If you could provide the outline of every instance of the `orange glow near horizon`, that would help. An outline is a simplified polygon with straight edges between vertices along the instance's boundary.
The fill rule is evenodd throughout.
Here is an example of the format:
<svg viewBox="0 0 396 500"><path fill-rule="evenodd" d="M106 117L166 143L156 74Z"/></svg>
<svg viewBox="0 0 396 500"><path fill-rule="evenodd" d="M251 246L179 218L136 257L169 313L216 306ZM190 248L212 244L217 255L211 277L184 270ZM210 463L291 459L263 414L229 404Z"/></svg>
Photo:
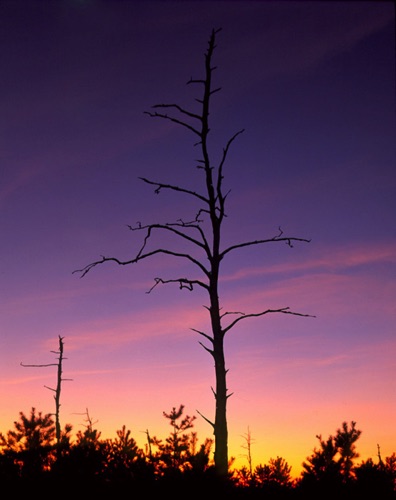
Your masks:
<svg viewBox="0 0 396 500"><path fill-rule="evenodd" d="M61 396L61 422L73 424L73 435L83 428L87 409L103 438L114 438L124 424L142 448L146 431L164 440L171 429L163 414L183 403L187 415L196 415L195 426L200 443L214 434L200 414L214 420L214 361L199 342L210 348L210 341L196 332L211 333L207 291L197 285L192 292L168 284L152 287L157 276L165 280L208 279L188 254L207 267L211 263L202 247L167 231L154 231L146 241L144 231L128 229L194 220L210 242L212 234L203 199L206 189L196 134L172 121L152 118L143 113L156 103L176 103L189 113L180 116L195 123L202 86L184 84L205 74L204 52L211 29L222 24L214 56L213 94L210 107L209 157L215 174L228 140L234 136L224 163L222 192L227 194L220 246L225 255L220 268L219 291L223 328L239 314L251 315L282 308L311 317L277 313L241 319L224 337L228 390L229 457L235 457L235 468L247 465L244 437L250 428L254 467L280 455L291 467L295 478L318 443L315 435L334 435L343 422L355 421L362 433L356 445L361 459L376 458L378 444L383 458L396 452L396 360L395 117L395 14L392 2L153 2L2 2L2 36L0 92L5 126L0 147L0 235L0 432L11 430L21 411L28 415L32 407L45 414L54 412L53 393L44 387L56 386L56 367L28 368L20 365L55 363L59 335L64 338L64 379ZM144 241L151 250L160 249L185 255L154 254L132 265L100 264L83 277L76 271L104 256L130 262L139 254ZM158 193L141 178L166 184ZM275 241L281 230L295 245ZM181 110L171 104L169 112Z"/></svg>
<svg viewBox="0 0 396 500"><path fill-rule="evenodd" d="M344 421L356 421L363 434L357 444L361 460L376 457L378 443L383 457L391 455L395 450L396 436L394 426L395 409L391 398L392 384L382 383L391 380L396 343L392 338L376 344L364 338L356 345L346 344L344 339L329 335L335 324L330 312L336 308L343 322L347 316L352 328L358 319L370 325L372 312L362 307L351 314L347 306L343 312L341 305L362 289L362 278L337 276L334 264L329 274L314 264L313 277L306 276L298 283L292 275L274 287L271 294L254 288L240 300L242 309L255 311L271 297L295 296L298 309L317 313L317 318L301 318L276 314L262 319L248 319L225 337L229 391L234 393L228 402L229 456L235 458L234 467L246 465L245 437L249 428L252 436L252 456L254 466L267 463L270 458L282 457L291 465L293 477L298 477L303 462L317 445L316 434L333 435ZM210 387L214 376L211 358L198 344L200 337L185 325L205 331L207 310L185 303L180 311L179 291L169 290L158 298L155 315L150 310L81 324L78 331L72 326L64 334L65 352L64 377L74 379L63 384L61 415L62 423L73 423L73 434L84 427L84 414L87 409L103 438L114 438L117 430L126 425L140 446L145 447L145 430L163 440L171 429L161 413L184 403L186 414L197 416L195 427L200 441L212 436L212 429L196 412L213 419L214 402ZM1 382L3 401L0 417L1 432L11 429L21 410L27 414L32 406L45 413L53 412L53 398L44 385L52 387L55 382L55 369L23 368L10 363L9 374ZM19 345L18 360L27 363L54 362L50 350L57 350L57 340L49 338L30 349ZM365 284L374 294L380 291L383 314L391 314L391 294L386 298L388 283L381 282L378 288L372 275ZM366 255L382 255L386 262L390 252L370 252ZM349 262L335 251L335 261Z"/></svg>

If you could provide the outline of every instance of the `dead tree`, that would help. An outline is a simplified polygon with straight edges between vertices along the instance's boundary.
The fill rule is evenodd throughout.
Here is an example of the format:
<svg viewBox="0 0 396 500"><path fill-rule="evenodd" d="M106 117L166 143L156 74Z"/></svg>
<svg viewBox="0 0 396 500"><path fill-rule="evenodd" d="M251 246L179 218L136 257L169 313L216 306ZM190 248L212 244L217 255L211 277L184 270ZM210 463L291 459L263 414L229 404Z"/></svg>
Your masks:
<svg viewBox="0 0 396 500"><path fill-rule="evenodd" d="M205 76L201 79L191 79L186 83L199 87L202 92L196 100L201 108L197 113L175 103L154 105L151 111L144 112L150 117L167 120L185 128L196 137L201 157L197 161L196 167L203 172L203 185L201 190L193 190L180 186L140 177L143 182L154 187L157 194L164 190L168 190L188 196L198 202L200 207L192 221L180 219L175 222L128 226L131 231L139 231L144 233L142 245L135 256L128 260L105 256L77 271L83 277L97 265L112 262L123 266L137 263L145 259L161 255L171 256L192 264L192 268L199 271L201 279L194 279L190 277L178 277L170 278L156 277L149 293L158 285L176 283L182 289L192 290L196 287L200 287L208 293L209 305L204 307L209 311L211 328L209 333L193 329L210 345L199 344L213 357L215 366L215 389L211 388L215 398L215 417L213 421L201 415L213 428L215 439L214 461L217 472L224 477L228 472L228 455L227 400L230 396L228 392L226 380L227 372L224 353L224 337L231 329L243 320L275 313L303 316L309 315L292 311L289 307L284 307L247 313L241 312L222 311L219 296L220 263L231 253L249 247L266 244L284 243L292 248L294 242L310 242L308 239L283 235L281 228L275 236L232 244L226 248L221 247L222 224L226 214L225 207L228 193L223 191L224 168L231 145L244 130L237 131L228 141L223 149L217 164L212 161L208 146L210 104L212 96L222 89L213 87L212 78L215 68L212 64L218 30L213 30L210 36L207 50L205 54ZM157 232L174 236L183 249L183 243L188 243L195 252L174 251L168 247L150 248L150 237ZM209 229L204 228L203 221L209 221Z"/></svg>
<svg viewBox="0 0 396 500"><path fill-rule="evenodd" d="M253 477L252 456L251 449L253 442L249 426L247 432L243 437L245 439L245 443L246 444L242 445L242 448L246 449L247 452L245 456L247 458L249 469L248 467L249 473L249 480L252 481Z"/></svg>
<svg viewBox="0 0 396 500"><path fill-rule="evenodd" d="M25 364L21 362L21 366L26 367L36 367L34 368L44 367L57 366L57 384L55 389L47 386L43 386L54 392L55 408L55 418L56 440L59 448L61 441L60 408L61 404L60 401L62 382L65 381L69 381L72 379L66 379L62 378L63 363L64 357L64 346L63 337L58 336L59 342L59 351L50 351L53 353L59 355L57 363L41 364Z"/></svg>

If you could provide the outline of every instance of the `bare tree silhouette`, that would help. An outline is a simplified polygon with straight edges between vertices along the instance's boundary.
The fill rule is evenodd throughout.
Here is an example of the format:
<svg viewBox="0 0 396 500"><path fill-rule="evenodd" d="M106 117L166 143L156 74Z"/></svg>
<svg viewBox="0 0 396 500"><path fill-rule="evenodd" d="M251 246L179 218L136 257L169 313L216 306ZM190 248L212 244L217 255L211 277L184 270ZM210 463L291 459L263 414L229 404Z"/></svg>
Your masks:
<svg viewBox="0 0 396 500"><path fill-rule="evenodd" d="M26 367L44 367L57 366L57 384L55 389L47 386L44 386L48 389L54 392L55 408L55 420L56 438L58 446L60 445L62 436L60 420L60 408L61 404L60 401L62 382L65 381L70 381L73 379L68 379L62 378L63 366L63 360L68 358L64 358L64 337L58 336L59 344L59 351L50 351L53 353L59 355L57 363L41 364L25 364L21 362L21 366Z"/></svg>
<svg viewBox="0 0 396 500"><path fill-rule="evenodd" d="M201 79L191 79L186 83L199 86L202 90L201 97L195 99L202 108L198 114L175 103L154 105L151 111L144 112L149 116L170 121L185 128L197 138L196 146L200 147L201 157L197 162L197 168L203 171L204 182L202 191L195 191L181 186L140 178L143 182L154 187L157 194L164 190L168 190L186 195L198 201L201 207L193 220L188 221L181 219L168 223L137 224L128 228L132 231L140 231L144 233L143 244L135 256L128 260L105 256L77 271L83 277L97 265L112 262L123 266L137 263L145 259L161 255L168 255L191 263L202 275L201 280L190 277L176 277L169 279L157 276L149 293L158 285L176 283L182 289L192 290L196 287L200 287L207 292L209 299L208 311L210 316L211 332L209 333L193 329L210 345L199 344L214 358L216 387L212 389L215 399L215 417L214 421L200 414L213 428L215 439L214 461L216 469L220 476L226 476L228 472L228 451L227 400L232 395L228 393L226 379L227 371L225 362L224 345L224 337L235 325L248 318L259 317L272 313L279 313L305 317L310 315L293 311L288 307L281 307L277 309L265 309L258 312L244 312L222 311L219 296L220 263L232 252L248 247L266 244L283 242L292 248L294 242L302 242L309 243L309 239L284 235L281 229L275 236L232 244L226 248L221 247L222 224L226 214L225 207L228 194L223 192L224 167L231 146L243 130L238 131L230 137L222 151L218 165L212 161L208 146L210 98L221 89L212 87L212 76L215 69L211 63L216 45L216 37L219 31L214 29L211 33L205 57L205 76ZM150 239L153 233L172 234L181 243L188 243L197 253L176 251L167 247L149 248ZM210 229L205 229L202 224L206 220L210 220Z"/></svg>

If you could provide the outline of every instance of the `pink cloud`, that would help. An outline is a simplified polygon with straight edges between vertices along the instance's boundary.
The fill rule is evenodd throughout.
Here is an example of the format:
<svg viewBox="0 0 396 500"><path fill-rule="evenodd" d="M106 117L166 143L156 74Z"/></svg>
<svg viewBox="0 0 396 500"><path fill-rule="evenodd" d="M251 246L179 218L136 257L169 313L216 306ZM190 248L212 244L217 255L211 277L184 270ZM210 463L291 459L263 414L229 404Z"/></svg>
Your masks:
<svg viewBox="0 0 396 500"><path fill-rule="evenodd" d="M283 307L288 307L297 312L314 315L318 318L339 318L344 317L355 318L359 315L366 318L371 317L373 321L375 317L385 320L395 316L394 298L396 294L396 284L391 280L384 281L375 275L370 276L358 275L352 276L333 273L314 273L305 276L295 277L263 285L247 286L243 292L239 291L239 296L235 299L228 297L228 308L232 310L241 310L246 313L269 308L276 309Z"/></svg>
<svg viewBox="0 0 396 500"><path fill-rule="evenodd" d="M28 383L41 381L46 380L48 379L48 375L47 377L46 374L42 372L41 374L24 376L12 378L3 378L0 383L5 386L15 385L19 385ZM21 374L22 372L22 367L21 369Z"/></svg>
<svg viewBox="0 0 396 500"><path fill-rule="evenodd" d="M87 346L98 346L115 348L125 344L146 339L153 340L158 337L171 336L171 337L184 336L197 326L203 323L206 319L207 314L203 308L194 307L181 309L176 305L172 308L157 306L151 311L133 311L127 314L114 316L107 319L95 320L81 324L76 331L74 326L64 333L68 343L68 350L86 349Z"/></svg>
<svg viewBox="0 0 396 500"><path fill-rule="evenodd" d="M269 274L281 274L305 271L305 272L316 271L338 271L359 266L364 266L381 263L392 264L396 264L396 244L392 243L380 243L382 244L352 245L332 248L326 247L319 249L319 256L313 259L310 251L305 260L293 261L289 260L284 263L272 265L241 269L222 277L222 281L232 281Z"/></svg>

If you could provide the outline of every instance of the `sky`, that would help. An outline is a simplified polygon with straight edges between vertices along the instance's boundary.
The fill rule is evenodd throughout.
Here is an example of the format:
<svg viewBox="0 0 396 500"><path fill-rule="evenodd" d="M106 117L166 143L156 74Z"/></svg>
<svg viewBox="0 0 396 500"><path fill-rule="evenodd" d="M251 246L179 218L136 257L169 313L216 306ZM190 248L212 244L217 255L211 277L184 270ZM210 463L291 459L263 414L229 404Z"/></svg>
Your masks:
<svg viewBox="0 0 396 500"><path fill-rule="evenodd" d="M129 231L128 225L171 222L194 219L197 207L186 195L167 191L157 195L139 176L192 189L203 189L194 136L181 126L143 114L155 103L174 103L198 111L199 88L185 84L191 78L202 78L208 38L213 28L221 28L214 56L214 84L223 88L212 97L210 155L215 163L228 140L237 130L246 129L231 146L225 167L224 189L229 191L222 245L273 237L281 228L285 235L310 239L291 248L282 243L255 246L234 252L223 262L219 296L224 311L256 312L285 306L315 318L275 314L243 321L227 334L225 347L229 391L233 393L228 402L229 452L238 467L246 464L246 434L251 433L253 466L281 455L291 466L295 476L318 443L315 435L333 435L343 422L355 421L362 434L357 445L361 460L376 457L378 444L384 457L396 452L396 304L395 43L395 15L393 2L181 1L1 1L0 6L1 127L0 142L0 432L11 430L21 411L28 415L32 406L46 414L54 411L53 393L44 387L56 387L56 367L27 368L20 365L55 363L59 335L65 339L64 378L61 399L61 424L72 423L74 433L83 429L87 410L103 438L114 438L124 424L142 447L146 430L163 440L171 429L162 414L184 403L186 414L198 416L194 424L200 441L214 436L210 427L197 411L213 420L214 361L198 343L203 339L191 329L209 332L207 298L201 290L190 292L171 285L158 286L149 294L155 277L171 278L195 273L182 262L163 256L125 267L109 263L95 268L84 277L74 272L101 257L134 258L142 243L142 233ZM152 245L174 244L159 238Z"/></svg>

